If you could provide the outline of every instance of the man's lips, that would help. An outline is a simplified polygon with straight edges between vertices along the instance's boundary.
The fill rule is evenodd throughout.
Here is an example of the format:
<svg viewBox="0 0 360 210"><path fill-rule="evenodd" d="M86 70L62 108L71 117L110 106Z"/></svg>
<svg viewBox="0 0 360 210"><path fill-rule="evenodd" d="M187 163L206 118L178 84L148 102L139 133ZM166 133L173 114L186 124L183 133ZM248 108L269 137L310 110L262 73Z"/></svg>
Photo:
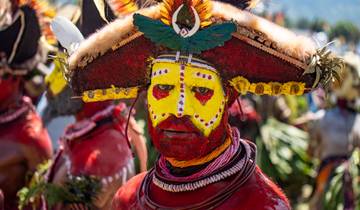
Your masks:
<svg viewBox="0 0 360 210"><path fill-rule="evenodd" d="M200 131L194 126L188 117L177 118L173 116L172 116L160 123L156 128L157 131L158 129L159 134L166 138L170 139L174 138L175 139L189 139L198 138L202 135Z"/></svg>
<svg viewBox="0 0 360 210"><path fill-rule="evenodd" d="M167 130L161 129L161 133L167 138L174 138L187 139L191 139L195 137L198 137L198 133L197 132L189 131L173 130Z"/></svg>

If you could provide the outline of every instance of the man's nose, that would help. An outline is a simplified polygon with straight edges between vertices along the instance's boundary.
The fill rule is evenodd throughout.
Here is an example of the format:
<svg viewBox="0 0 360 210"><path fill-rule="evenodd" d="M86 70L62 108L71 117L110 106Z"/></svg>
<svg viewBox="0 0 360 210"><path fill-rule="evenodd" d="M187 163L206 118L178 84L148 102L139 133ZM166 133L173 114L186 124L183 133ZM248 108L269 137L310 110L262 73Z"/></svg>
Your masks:
<svg viewBox="0 0 360 210"><path fill-rule="evenodd" d="M179 124L184 123L190 121L190 116L188 115L177 116L176 114L176 116L172 114L171 114L169 118L171 118L171 119L175 124Z"/></svg>

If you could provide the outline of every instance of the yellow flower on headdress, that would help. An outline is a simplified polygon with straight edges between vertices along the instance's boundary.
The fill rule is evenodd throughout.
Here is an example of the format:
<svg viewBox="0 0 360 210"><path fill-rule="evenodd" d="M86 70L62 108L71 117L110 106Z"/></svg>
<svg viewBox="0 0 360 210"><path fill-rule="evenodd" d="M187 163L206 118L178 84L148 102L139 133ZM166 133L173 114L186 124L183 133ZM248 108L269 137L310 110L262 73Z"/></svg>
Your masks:
<svg viewBox="0 0 360 210"><path fill-rule="evenodd" d="M251 84L250 83L247 79L241 76L239 76L235 78L230 81L230 83L235 89L235 90L244 95L245 94L248 92Z"/></svg>

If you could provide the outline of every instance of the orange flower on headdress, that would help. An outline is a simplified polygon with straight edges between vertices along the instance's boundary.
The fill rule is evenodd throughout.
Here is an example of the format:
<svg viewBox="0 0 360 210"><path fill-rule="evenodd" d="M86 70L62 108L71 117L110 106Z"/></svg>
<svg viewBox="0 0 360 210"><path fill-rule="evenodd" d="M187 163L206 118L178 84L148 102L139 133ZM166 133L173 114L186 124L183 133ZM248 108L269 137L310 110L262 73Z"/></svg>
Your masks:
<svg viewBox="0 0 360 210"><path fill-rule="evenodd" d="M211 1L209 0L164 0L162 6L160 10L161 14L161 21L167 25L171 25L172 21L173 15L176 11L181 5L187 6L189 9L192 7L195 9L200 18L201 23L200 24L202 28L207 26L211 24L212 23L211 19L212 15L211 13L212 7Z"/></svg>

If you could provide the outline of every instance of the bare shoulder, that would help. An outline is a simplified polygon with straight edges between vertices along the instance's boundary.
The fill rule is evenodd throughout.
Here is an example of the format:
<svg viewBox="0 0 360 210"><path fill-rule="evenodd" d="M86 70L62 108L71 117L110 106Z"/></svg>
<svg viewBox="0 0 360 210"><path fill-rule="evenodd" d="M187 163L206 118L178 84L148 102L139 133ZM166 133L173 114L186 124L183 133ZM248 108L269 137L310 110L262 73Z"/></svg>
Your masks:
<svg viewBox="0 0 360 210"><path fill-rule="evenodd" d="M272 209L279 210L290 210L291 208L288 200L286 196L280 188L272 181L258 168L257 169L255 173L256 179L259 186L259 190L261 195L263 195L263 199L265 203L272 205Z"/></svg>
<svg viewBox="0 0 360 210"><path fill-rule="evenodd" d="M221 209L244 209L261 210L265 209L280 210L291 210L290 205L286 197L279 187L273 182L257 167L254 173L247 182L242 185L237 191L228 201L224 203Z"/></svg>
<svg viewBox="0 0 360 210"><path fill-rule="evenodd" d="M147 172L142 172L144 173L139 174L132 178L126 183L121 187L119 189L114 196L112 205L114 210L129 209L135 204L137 191L141 185L142 182Z"/></svg>

